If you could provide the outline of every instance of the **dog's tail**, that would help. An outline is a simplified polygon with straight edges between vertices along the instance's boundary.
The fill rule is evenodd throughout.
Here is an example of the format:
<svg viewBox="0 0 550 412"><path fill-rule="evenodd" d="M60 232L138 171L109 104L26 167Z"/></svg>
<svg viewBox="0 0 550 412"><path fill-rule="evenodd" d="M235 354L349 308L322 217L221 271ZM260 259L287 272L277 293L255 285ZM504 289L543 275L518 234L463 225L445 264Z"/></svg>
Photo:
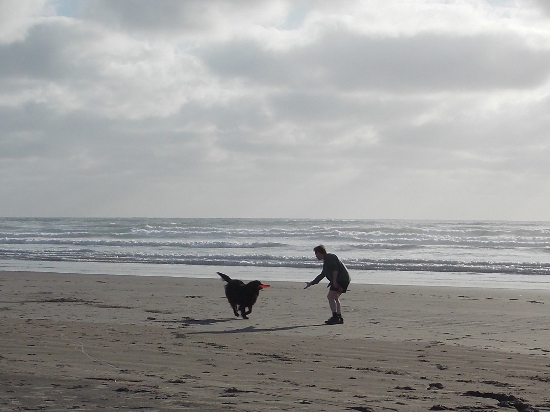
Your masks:
<svg viewBox="0 0 550 412"><path fill-rule="evenodd" d="M219 272L216 273L224 280L224 281L229 282L232 280L230 277L223 273Z"/></svg>

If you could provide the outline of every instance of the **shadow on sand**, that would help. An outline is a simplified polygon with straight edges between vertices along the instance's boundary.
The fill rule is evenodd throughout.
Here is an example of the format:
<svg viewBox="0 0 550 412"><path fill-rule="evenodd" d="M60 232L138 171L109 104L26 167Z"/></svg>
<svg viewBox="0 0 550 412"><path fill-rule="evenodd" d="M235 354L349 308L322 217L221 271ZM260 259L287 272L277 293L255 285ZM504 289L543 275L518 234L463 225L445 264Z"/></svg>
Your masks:
<svg viewBox="0 0 550 412"><path fill-rule="evenodd" d="M170 323L181 324L185 326L196 325L211 325L228 322L232 321L234 319L215 319L211 318L207 319L196 319L188 317L183 318L175 320L154 320L159 323Z"/></svg>
<svg viewBox="0 0 550 412"><path fill-rule="evenodd" d="M225 334L248 333L259 333L281 331L296 330L296 329L317 327L322 326L326 326L319 324L313 324L309 325L299 325L279 327L261 328L254 326L249 326L242 328L229 330L213 331L199 331L185 332L189 335L196 334L194 335L205 334Z"/></svg>

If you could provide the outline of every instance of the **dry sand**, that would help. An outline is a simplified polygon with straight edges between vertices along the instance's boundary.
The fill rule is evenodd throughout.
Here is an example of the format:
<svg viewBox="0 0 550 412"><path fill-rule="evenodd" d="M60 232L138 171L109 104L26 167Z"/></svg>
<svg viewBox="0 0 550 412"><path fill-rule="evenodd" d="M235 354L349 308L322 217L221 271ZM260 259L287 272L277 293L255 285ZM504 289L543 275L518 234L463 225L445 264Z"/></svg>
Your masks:
<svg viewBox="0 0 550 412"><path fill-rule="evenodd" d="M345 324L328 326L323 323L330 316L323 284L304 290L301 283L271 282L272 287L262 292L249 320L235 318L224 296L222 280L210 279L57 274L18 272L0 272L0 411L132 410L153 411L185 410L198 411L280 411L284 410L327 411L529 410L550 411L550 376L549 291L356 285L342 298Z"/></svg>

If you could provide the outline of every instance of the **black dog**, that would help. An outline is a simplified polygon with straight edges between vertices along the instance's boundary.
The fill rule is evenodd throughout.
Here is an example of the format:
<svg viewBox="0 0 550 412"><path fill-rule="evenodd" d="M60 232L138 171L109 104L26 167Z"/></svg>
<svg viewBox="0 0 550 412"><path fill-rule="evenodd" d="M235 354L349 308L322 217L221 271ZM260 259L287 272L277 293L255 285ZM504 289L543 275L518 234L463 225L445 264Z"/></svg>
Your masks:
<svg viewBox="0 0 550 412"><path fill-rule="evenodd" d="M252 312L252 307L256 302L259 295L259 291L264 288L268 287L271 285L263 284L257 280L250 282L246 284L240 280L232 279L223 273L217 272L227 283L225 286L225 294L234 312L235 316L239 317L239 310L243 319L248 319L247 315Z"/></svg>

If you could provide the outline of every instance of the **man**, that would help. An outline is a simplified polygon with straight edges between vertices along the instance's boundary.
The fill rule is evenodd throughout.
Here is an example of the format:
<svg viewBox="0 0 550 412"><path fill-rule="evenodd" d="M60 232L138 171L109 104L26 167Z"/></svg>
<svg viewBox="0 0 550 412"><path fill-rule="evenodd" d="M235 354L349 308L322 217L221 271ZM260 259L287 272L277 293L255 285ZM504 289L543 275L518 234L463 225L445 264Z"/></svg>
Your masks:
<svg viewBox="0 0 550 412"><path fill-rule="evenodd" d="M344 320L341 314L341 307L339 299L340 295L346 292L350 282L350 277L346 267L336 255L328 253L323 245L319 245L313 249L318 260L323 260L323 268L321 273L312 281L306 283L306 289L318 283L325 277L329 280L329 291L327 296L333 316L324 323L331 325L336 324L343 324Z"/></svg>

